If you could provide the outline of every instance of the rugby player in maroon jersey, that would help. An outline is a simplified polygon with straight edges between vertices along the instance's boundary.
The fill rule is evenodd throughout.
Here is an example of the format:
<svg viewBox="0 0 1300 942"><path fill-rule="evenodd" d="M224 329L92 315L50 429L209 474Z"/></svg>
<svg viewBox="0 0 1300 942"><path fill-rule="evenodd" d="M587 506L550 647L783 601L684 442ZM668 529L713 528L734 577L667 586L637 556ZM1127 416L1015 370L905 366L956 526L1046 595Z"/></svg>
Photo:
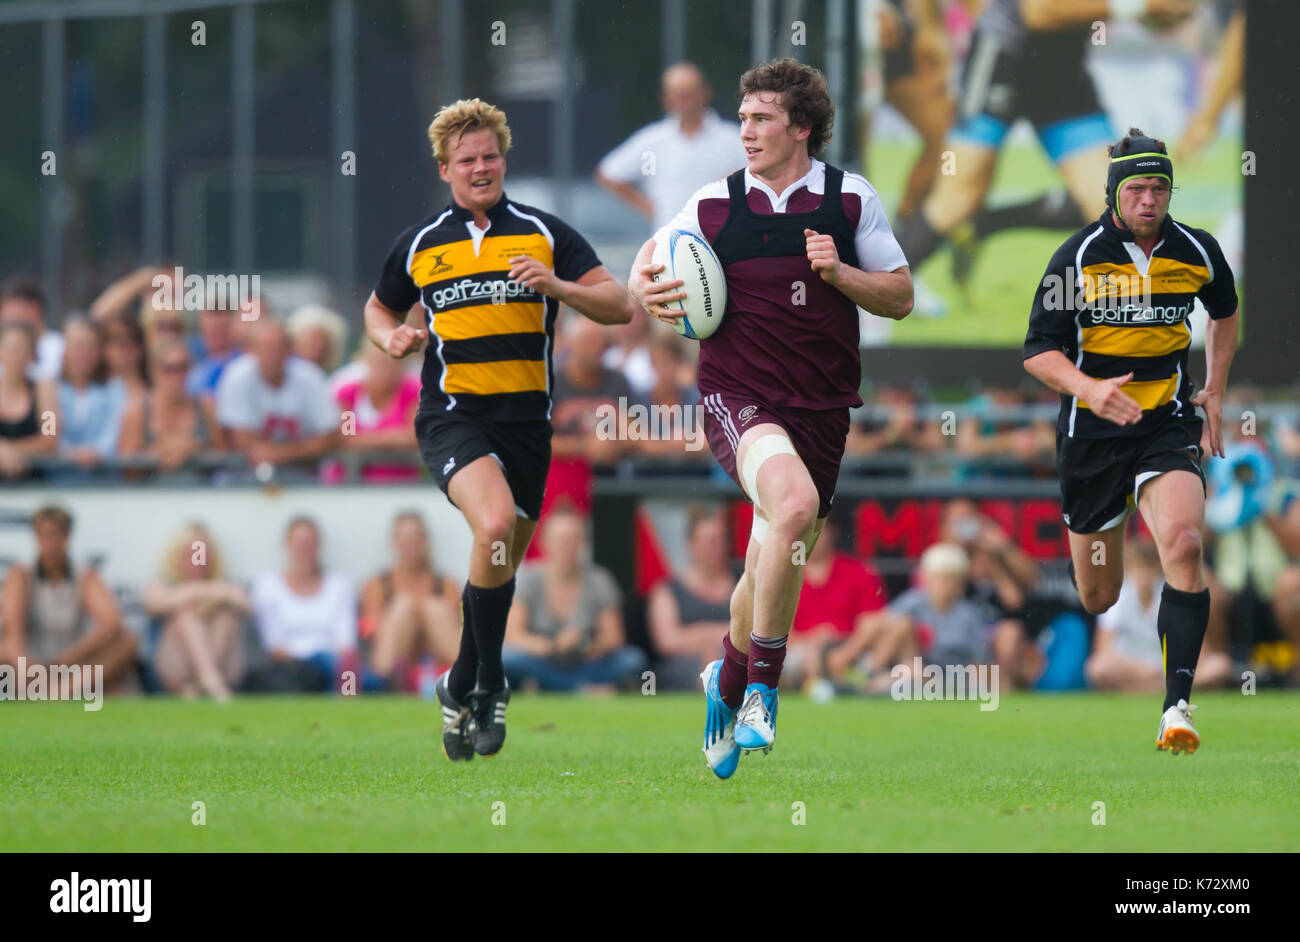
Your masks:
<svg viewBox="0 0 1300 942"><path fill-rule="evenodd" d="M717 332L701 343L698 383L706 411L705 428L713 455L755 506L744 573L732 597L730 630L722 640L724 654L702 673L708 707L704 749L708 765L722 779L734 773L741 751L771 750L785 647L802 585L803 564L829 513L849 425L849 408L861 404L858 309L899 320L912 310L913 290L907 262L892 233L874 188L860 175L846 173L817 159L830 138L835 111L821 72L787 57L757 66L741 76L739 117L747 167L698 191L680 214L640 249L628 284L631 295L653 316L670 323L677 315L664 306L683 297L680 280L654 282L662 266L650 264L656 242L678 229L707 241L721 262L727 283L727 312Z"/></svg>

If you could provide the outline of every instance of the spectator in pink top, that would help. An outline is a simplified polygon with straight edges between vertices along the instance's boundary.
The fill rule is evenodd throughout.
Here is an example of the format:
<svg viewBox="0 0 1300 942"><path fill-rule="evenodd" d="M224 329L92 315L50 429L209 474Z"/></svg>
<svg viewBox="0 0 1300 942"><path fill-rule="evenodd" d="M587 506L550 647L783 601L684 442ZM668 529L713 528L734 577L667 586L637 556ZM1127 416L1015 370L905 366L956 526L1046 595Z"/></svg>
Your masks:
<svg viewBox="0 0 1300 942"><path fill-rule="evenodd" d="M340 448L352 452L409 450L413 458L406 464L365 463L360 477L367 483L409 482L419 478L420 472L414 427L414 416L418 406L421 385L419 374L404 371L404 363L371 344L363 355L365 370L361 378L345 381L335 389L336 402L343 414ZM322 480L336 484L344 478L344 468L339 462L330 462L323 469Z"/></svg>

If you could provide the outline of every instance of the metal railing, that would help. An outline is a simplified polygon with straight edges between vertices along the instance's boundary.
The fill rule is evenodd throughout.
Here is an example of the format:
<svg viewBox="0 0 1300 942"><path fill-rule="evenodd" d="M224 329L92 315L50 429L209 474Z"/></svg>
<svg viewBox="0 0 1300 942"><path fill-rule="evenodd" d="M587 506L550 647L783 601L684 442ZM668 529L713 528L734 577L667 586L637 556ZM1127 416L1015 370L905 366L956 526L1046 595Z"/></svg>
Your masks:
<svg viewBox="0 0 1300 942"><path fill-rule="evenodd" d="M31 484L138 486L144 484L193 483L196 476L222 484L269 485L277 482L310 483L327 464L342 469L328 483L360 484L367 468L383 466L416 469L422 480L429 478L418 454L410 449L345 450L330 453L319 459L272 468L255 469L242 454L234 451L203 451L170 472L160 472L157 459L142 455L106 457L89 470L58 454L33 456L28 465L46 479L0 479L0 485ZM868 453L847 453L841 466L840 488L848 493L906 492L919 484L957 492L979 492L981 477L1022 479L1028 493L1055 487L1055 456L1046 452L1027 457L1006 453L975 455L965 453L956 446L956 434L944 435L946 447L936 450L892 447ZM684 480L706 488L711 477L728 487L708 450L683 451L681 455L629 455L612 464L593 466L598 488L609 494L648 487L654 491L679 488ZM915 408L916 421L954 428L965 422L1023 425L1056 421L1056 404L1037 404L983 409L961 405L927 404ZM1266 437L1271 423L1296 421L1300 407L1282 403L1225 409L1224 424L1255 422L1255 434ZM890 420L896 412L893 406L872 403L853 411L854 422Z"/></svg>

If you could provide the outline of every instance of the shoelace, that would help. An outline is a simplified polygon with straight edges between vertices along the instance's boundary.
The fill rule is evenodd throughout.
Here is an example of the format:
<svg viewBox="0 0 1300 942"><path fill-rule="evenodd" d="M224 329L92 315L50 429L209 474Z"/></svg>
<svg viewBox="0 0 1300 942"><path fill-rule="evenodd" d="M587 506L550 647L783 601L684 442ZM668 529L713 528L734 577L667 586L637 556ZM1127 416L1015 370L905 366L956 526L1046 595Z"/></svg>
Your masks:
<svg viewBox="0 0 1300 942"><path fill-rule="evenodd" d="M462 738L467 738L473 733L475 725L475 719L469 707L462 707L458 717L457 722Z"/></svg>
<svg viewBox="0 0 1300 942"><path fill-rule="evenodd" d="M768 710L761 694L754 692L744 701L736 719L737 725L752 725L752 720L760 718L768 722Z"/></svg>

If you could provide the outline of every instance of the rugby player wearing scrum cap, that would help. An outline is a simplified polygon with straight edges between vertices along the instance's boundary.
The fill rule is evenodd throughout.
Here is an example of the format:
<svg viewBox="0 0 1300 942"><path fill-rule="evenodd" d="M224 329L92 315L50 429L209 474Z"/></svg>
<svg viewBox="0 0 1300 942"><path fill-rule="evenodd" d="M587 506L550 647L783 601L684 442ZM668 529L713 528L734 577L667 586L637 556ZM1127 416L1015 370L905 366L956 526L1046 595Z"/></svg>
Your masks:
<svg viewBox="0 0 1300 942"><path fill-rule="evenodd" d="M1164 143L1134 129L1110 149L1105 212L1058 248L1035 295L1023 352L1026 371L1062 395L1057 437L1063 516L1069 532L1072 573L1085 609L1101 614L1116 602L1123 579L1124 522L1136 506L1156 540L1165 580L1158 616L1167 687L1156 747L1192 753L1200 744L1187 705L1209 616L1210 600L1203 569L1201 537L1206 499L1201 460L1209 454L1223 455L1221 406L1239 331L1234 277L1217 242L1208 232L1182 225L1168 214L1174 171ZM1190 313L1197 298L1208 311L1205 386L1196 392L1189 371Z"/></svg>

